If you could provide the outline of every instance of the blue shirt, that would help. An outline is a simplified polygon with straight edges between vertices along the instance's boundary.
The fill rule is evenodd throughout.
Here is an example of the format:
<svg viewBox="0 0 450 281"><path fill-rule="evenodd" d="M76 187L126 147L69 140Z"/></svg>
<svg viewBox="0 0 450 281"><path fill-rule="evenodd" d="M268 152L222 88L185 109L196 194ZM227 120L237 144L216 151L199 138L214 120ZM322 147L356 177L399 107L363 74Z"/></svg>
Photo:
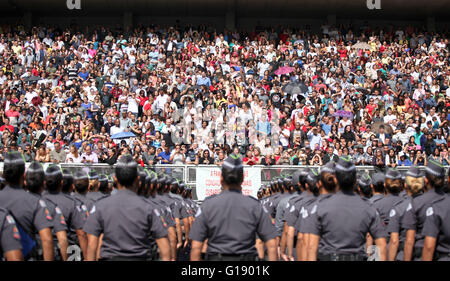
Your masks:
<svg viewBox="0 0 450 281"><path fill-rule="evenodd" d="M264 133L267 135L269 135L271 130L270 123L267 121L264 122L258 121L256 125L256 130L259 134L259 132Z"/></svg>
<svg viewBox="0 0 450 281"><path fill-rule="evenodd" d="M406 159L403 161L399 160L398 162L398 166L412 166L412 162L408 159Z"/></svg>
<svg viewBox="0 0 450 281"><path fill-rule="evenodd" d="M166 153L167 152L163 151L157 156L160 157L164 160L170 161L170 152ZM169 163L161 162L161 164L167 164Z"/></svg>
<svg viewBox="0 0 450 281"><path fill-rule="evenodd" d="M211 86L211 82L209 77L205 77L203 78L202 76L198 76L197 79L197 85L204 85Z"/></svg>

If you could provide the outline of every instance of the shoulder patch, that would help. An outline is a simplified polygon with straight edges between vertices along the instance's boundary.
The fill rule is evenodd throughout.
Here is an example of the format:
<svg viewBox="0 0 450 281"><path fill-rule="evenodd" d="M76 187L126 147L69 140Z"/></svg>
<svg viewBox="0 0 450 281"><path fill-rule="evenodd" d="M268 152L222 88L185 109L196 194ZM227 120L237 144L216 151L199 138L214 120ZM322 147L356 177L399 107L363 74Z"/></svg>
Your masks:
<svg viewBox="0 0 450 281"><path fill-rule="evenodd" d="M429 216L433 215L434 211L433 213L433 209L434 208L430 207L426 210L426 216Z"/></svg>
<svg viewBox="0 0 450 281"><path fill-rule="evenodd" d="M14 239L19 240L21 239L21 237L18 229L15 225L13 228L13 235Z"/></svg>
<svg viewBox="0 0 450 281"><path fill-rule="evenodd" d="M6 217L6 221L7 220L9 224L15 224L15 220L14 219L11 215L7 215Z"/></svg>
<svg viewBox="0 0 450 281"><path fill-rule="evenodd" d="M305 209L303 209L302 218L304 219L308 217L308 211Z"/></svg>
<svg viewBox="0 0 450 281"><path fill-rule="evenodd" d="M295 207L293 204L290 209L291 214L293 211L294 213Z"/></svg>
<svg viewBox="0 0 450 281"><path fill-rule="evenodd" d="M61 214L62 213L59 207L55 207L55 210L57 214Z"/></svg>
<svg viewBox="0 0 450 281"><path fill-rule="evenodd" d="M94 205L91 210L90 213L91 214L95 213L96 209L96 206Z"/></svg>
<svg viewBox="0 0 450 281"><path fill-rule="evenodd" d="M410 202L407 207L406 211L408 211L412 209L412 205Z"/></svg>
<svg viewBox="0 0 450 281"><path fill-rule="evenodd" d="M155 215L159 217L160 216L160 212L156 209L154 209L154 211Z"/></svg>
<svg viewBox="0 0 450 281"><path fill-rule="evenodd" d="M395 209L392 209L389 214L390 218L391 217L395 216L396 212Z"/></svg>
<svg viewBox="0 0 450 281"><path fill-rule="evenodd" d="M198 208L197 213L196 211L195 217L201 216L199 215L202 213L201 208Z"/></svg>
<svg viewBox="0 0 450 281"><path fill-rule="evenodd" d="M40 206L43 208L47 207L47 206L44 200L40 199L39 202Z"/></svg>
<svg viewBox="0 0 450 281"><path fill-rule="evenodd" d="M82 206L81 204L81 208L83 211L87 211L87 207L83 204Z"/></svg>
<svg viewBox="0 0 450 281"><path fill-rule="evenodd" d="M317 204L315 205L314 206L311 211L311 215L312 214L316 213L317 209Z"/></svg>
<svg viewBox="0 0 450 281"><path fill-rule="evenodd" d="M285 207L287 210L290 206L290 205L288 201L286 204L286 207Z"/></svg>

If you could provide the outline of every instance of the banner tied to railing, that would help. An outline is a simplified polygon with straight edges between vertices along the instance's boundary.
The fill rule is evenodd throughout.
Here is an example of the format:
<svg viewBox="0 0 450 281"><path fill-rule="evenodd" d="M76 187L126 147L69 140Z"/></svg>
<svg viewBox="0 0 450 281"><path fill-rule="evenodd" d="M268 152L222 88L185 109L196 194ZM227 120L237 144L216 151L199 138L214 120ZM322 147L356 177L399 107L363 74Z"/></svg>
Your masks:
<svg viewBox="0 0 450 281"><path fill-rule="evenodd" d="M214 166L210 167L200 167L196 169L196 192L198 200L203 200L207 197L221 192L221 186L220 182L221 170L219 167ZM256 167L249 167L244 169L244 180L242 186L242 194L250 196L257 197L257 192L261 185L261 169Z"/></svg>

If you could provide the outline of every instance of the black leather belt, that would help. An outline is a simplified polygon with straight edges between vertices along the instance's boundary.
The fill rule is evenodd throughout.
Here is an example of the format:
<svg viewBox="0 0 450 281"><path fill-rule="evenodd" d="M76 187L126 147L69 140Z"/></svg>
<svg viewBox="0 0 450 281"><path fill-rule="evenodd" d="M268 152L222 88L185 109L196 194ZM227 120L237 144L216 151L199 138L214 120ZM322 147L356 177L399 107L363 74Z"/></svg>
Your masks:
<svg viewBox="0 0 450 281"><path fill-rule="evenodd" d="M318 256L318 260L321 261L366 261L367 259L368 258L364 255L360 254L320 254L319 252Z"/></svg>
<svg viewBox="0 0 450 281"><path fill-rule="evenodd" d="M209 261L255 261L257 257L257 255L255 254L243 254L239 255L231 254L207 254L206 256L206 260Z"/></svg>

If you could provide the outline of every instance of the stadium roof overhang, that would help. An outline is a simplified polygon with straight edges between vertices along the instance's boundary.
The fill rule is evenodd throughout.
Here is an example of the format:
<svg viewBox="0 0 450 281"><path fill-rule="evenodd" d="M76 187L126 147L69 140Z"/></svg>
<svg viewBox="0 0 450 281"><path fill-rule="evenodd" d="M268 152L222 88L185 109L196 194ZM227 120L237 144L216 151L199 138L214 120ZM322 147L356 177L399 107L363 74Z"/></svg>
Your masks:
<svg viewBox="0 0 450 281"><path fill-rule="evenodd" d="M124 0L80 0L82 10L69 10L66 4L67 0L2 0L0 4L0 14L19 15L30 11L34 14L46 16L83 15L103 14L118 15L128 11L139 16L155 16L162 17L167 16L194 17L209 16L207 17L222 16L229 10L234 8L237 17L279 17L294 18L298 17L323 18L330 14L334 14L339 17L358 18L388 18L415 19L433 16L438 19L449 20L450 0L434 0L430 1L418 0L379 0L381 4L381 10L368 10L367 5L367 0L233 0Z"/></svg>

